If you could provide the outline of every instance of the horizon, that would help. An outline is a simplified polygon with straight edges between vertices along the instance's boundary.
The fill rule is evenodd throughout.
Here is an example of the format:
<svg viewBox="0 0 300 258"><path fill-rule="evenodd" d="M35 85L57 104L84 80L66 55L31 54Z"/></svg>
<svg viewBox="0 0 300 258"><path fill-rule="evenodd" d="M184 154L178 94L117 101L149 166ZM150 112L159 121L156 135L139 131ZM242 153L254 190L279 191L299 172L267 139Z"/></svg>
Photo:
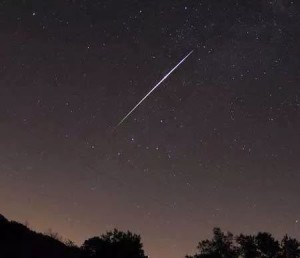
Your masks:
<svg viewBox="0 0 300 258"><path fill-rule="evenodd" d="M96 237L103 238L106 234L106 236L111 232L115 231L120 232L131 234L141 237L141 246L142 250L147 250L143 242L143 237L135 232L128 230L120 230L115 228L98 234L87 238L80 244L77 243L70 239L63 236L58 232L54 231L50 228L44 232L40 232L31 227L27 220L25 223L13 220L6 217L0 213L0 219L2 218L10 224L15 223L25 226L26 230L28 230L33 233L41 234L43 236L48 236L53 239L61 243L67 247L73 248L77 248L78 251L83 248L88 240ZM238 235L230 231L223 231L218 227L214 227L211 234L210 239L216 237L215 230L219 230L221 234L223 233L225 238L221 241L227 241L226 236L232 235L231 245L233 249L237 247L236 243L241 236L246 237L248 236L253 237L258 237L259 234L267 234L272 238L269 240L277 242L279 246L281 246L282 250L286 250L283 247L283 241L285 237L286 237L292 241L291 243L292 245L288 247L288 250L290 247L290 254L296 255L300 256L300 243L298 240L287 234L281 237L281 241L277 237L273 238L273 235L269 232L260 231L256 232L252 232L250 235L240 231ZM203 243L211 240L200 238L199 239L197 246L203 241ZM293 245L294 240L298 242L298 246ZM7 227L2 233L9 232ZM150 257L145 251L145 258ZM270 248L270 245L266 244L265 248ZM181 256L186 258L186 255L190 255L190 253ZM18 235L15 234L16 239L18 239ZM200 249L195 247L195 251ZM24 230L23 228L19 228L19 230ZM22 244L20 241L16 244ZM241 245L242 242L239 242L238 245ZM17 232L15 227L14 233ZM27 233L27 235L27 241L29 238ZM247 248L246 244L243 248ZM194 258L198 258L197 254ZM193 256L189 256L189 258L193 258ZM255 244L258 246L258 242ZM250 247L249 251L252 249ZM34 248L34 245L31 246Z"/></svg>

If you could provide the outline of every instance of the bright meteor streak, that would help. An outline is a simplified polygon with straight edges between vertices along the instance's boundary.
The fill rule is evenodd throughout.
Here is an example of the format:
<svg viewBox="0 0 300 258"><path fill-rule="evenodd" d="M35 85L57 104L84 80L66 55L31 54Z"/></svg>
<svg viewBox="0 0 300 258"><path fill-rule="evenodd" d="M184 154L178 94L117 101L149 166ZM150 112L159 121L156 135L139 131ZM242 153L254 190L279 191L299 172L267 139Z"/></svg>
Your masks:
<svg viewBox="0 0 300 258"><path fill-rule="evenodd" d="M165 80L183 63L193 52L193 49L189 54L182 59L178 64L163 77L148 93L136 104L124 118L120 121L116 127L120 126L130 115L149 95Z"/></svg>

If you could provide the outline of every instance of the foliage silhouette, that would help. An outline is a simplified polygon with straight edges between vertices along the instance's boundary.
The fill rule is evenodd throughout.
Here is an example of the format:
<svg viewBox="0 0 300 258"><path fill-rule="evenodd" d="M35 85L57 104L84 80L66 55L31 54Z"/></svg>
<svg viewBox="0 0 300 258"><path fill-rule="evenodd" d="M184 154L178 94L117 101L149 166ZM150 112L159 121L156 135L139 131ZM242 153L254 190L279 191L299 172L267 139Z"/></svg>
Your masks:
<svg viewBox="0 0 300 258"><path fill-rule="evenodd" d="M127 231L126 233L116 230L107 233L99 237L94 237L85 241L81 248L77 247L72 241L68 240L62 243L62 239L57 233L49 232L52 234L48 235L37 233L31 230L26 226L13 221L8 221L5 217L0 214L0 258L93 258L146 258L143 250L140 236Z"/></svg>
<svg viewBox="0 0 300 258"><path fill-rule="evenodd" d="M281 257L291 258L295 258L300 257L300 243L295 239L291 238L286 235L285 235L281 242Z"/></svg>
<svg viewBox="0 0 300 258"><path fill-rule="evenodd" d="M236 241L239 247L239 253L242 257L247 258L259 257L259 253L256 245L256 241L254 236L249 236L241 234L236 239Z"/></svg>
<svg viewBox="0 0 300 258"><path fill-rule="evenodd" d="M261 233L261 232L257 234L256 239L256 244L262 258L273 258L279 256L280 247L278 241L277 241L268 233Z"/></svg>
<svg viewBox="0 0 300 258"><path fill-rule="evenodd" d="M214 228L213 231L213 239L211 240L206 240L199 242L197 248L200 252L200 253L193 256L186 256L186 258L229 258L238 257L238 253L235 246L233 244L233 235L229 232L226 234L223 233L220 228Z"/></svg>
<svg viewBox="0 0 300 258"><path fill-rule="evenodd" d="M241 235L234 237L229 231L226 235L218 228L213 229L213 238L210 240L204 240L199 243L197 247L198 251L199 252L192 256L186 256L186 258L300 258L300 243L295 239L286 236L282 239L281 243L274 239L271 234L264 232L259 232L256 236L248 235Z"/></svg>
<svg viewBox="0 0 300 258"><path fill-rule="evenodd" d="M130 231L124 232L115 229L100 236L93 237L86 240L81 247L76 246L71 240L64 240L50 230L51 236L34 232L26 226L16 222L8 220L0 214L0 258L146 258L140 236L132 233ZM197 247L198 251L195 255L185 257L187 258L300 258L300 242L295 239L285 235L279 243L270 233L260 232L255 235L247 235L241 234L235 237L231 232L223 233L220 228L213 228L213 236L211 240L204 240L200 242Z"/></svg>
<svg viewBox="0 0 300 258"><path fill-rule="evenodd" d="M108 232L100 237L94 237L89 239L85 241L82 247L83 253L85 257L106 258L114 257L115 258L146 258L146 257L142 248L141 238L137 235L130 232L125 233L114 229L114 231Z"/></svg>

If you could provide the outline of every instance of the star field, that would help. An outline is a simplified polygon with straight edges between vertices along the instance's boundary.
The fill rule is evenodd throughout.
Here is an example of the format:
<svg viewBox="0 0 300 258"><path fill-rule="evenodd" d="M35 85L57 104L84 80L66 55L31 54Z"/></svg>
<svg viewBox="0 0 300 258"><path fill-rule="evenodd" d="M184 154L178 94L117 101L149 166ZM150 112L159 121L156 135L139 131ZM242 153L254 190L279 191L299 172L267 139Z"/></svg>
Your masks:
<svg viewBox="0 0 300 258"><path fill-rule="evenodd" d="M51 228L81 245L83 240L116 227L141 234L146 254L158 258L178 258L192 252L199 241L211 235L212 228L217 226L235 233L250 233L266 230L278 236L288 234L300 238L299 224L300 214L299 200L300 106L299 73L300 63L299 6L297 2L288 0L216 1L106 1L91 0L51 1L24 0L20 1L0 1L0 213L20 221L28 221L31 228L44 232ZM192 49L194 53L112 134L113 129L123 116L175 65Z"/></svg>

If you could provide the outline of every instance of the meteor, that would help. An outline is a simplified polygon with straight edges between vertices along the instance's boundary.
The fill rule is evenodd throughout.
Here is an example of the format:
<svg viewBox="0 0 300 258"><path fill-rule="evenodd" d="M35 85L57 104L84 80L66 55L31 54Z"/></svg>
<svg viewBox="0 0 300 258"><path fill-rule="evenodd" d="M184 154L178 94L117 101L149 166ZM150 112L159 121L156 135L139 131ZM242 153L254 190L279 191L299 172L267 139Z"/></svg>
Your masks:
<svg viewBox="0 0 300 258"><path fill-rule="evenodd" d="M120 126L130 115L149 95L164 81L182 64L193 52L193 50L190 52L171 70L153 87L136 105L127 113L117 125L116 128Z"/></svg>

